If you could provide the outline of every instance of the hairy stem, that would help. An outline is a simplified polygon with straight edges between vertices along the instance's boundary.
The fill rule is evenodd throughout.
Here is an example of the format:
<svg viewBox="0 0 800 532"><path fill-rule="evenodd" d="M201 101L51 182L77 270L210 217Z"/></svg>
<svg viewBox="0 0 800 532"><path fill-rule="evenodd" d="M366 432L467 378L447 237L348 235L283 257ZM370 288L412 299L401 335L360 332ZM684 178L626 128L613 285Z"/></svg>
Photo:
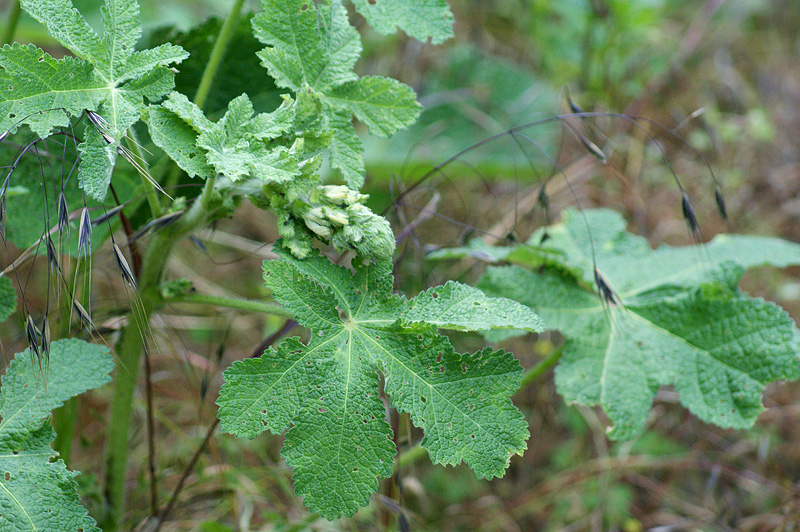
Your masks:
<svg viewBox="0 0 800 532"><path fill-rule="evenodd" d="M243 4L243 0L236 0L223 25L217 38L208 61L206 65L193 101L199 108L203 109L206 102L215 77L218 71L228 45L233 35L234 28L239 18ZM164 184L168 189L176 185L181 172L180 168L174 164L171 167L171 171L164 182Z"/></svg>
<svg viewBox="0 0 800 532"><path fill-rule="evenodd" d="M142 273L138 286L142 301L141 313L131 312L116 347L119 364L114 376L112 404L108 430L105 495L108 502L108 515L104 527L105 532L113 532L119 529L124 511L124 487L127 462L129 429L131 420L133 396L139 363L144 347L144 332L139 330L139 324L144 328L148 326L151 315L160 303L156 290L171 250L181 238L208 220L211 214L203 208L200 202L196 201L183 217L174 224L155 234L150 241L143 258Z"/></svg>
<svg viewBox="0 0 800 532"><path fill-rule="evenodd" d="M280 305L258 301L207 295L196 293L190 293L165 299L163 303L188 303L208 305L229 308L251 312L255 312L290 318L292 317L291 313L282 308Z"/></svg>
<svg viewBox="0 0 800 532"><path fill-rule="evenodd" d="M523 389L543 375L548 370L555 365L563 354L563 345L539 362L532 368L526 371L523 375L519 390Z"/></svg>
<svg viewBox="0 0 800 532"><path fill-rule="evenodd" d="M194 103L202 109L205 104L213 82L233 33L234 28L238 20L243 4L243 0L236 0L218 35L194 98Z"/></svg>

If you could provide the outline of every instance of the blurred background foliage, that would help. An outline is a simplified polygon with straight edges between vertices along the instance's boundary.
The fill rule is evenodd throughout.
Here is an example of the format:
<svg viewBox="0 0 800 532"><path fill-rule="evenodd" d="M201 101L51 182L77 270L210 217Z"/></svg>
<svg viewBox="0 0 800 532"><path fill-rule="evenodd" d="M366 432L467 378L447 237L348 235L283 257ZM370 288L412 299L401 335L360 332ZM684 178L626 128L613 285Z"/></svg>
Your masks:
<svg viewBox="0 0 800 532"><path fill-rule="evenodd" d="M445 279L476 280L481 266L470 262L426 263L425 252L478 237L492 243L524 238L548 219L536 203L540 184L548 178L552 220L565 206L609 206L626 214L632 230L648 237L654 245L690 243L680 211L680 198L664 156L692 196L705 239L728 229L800 239L800 3L792 0L450 0L456 22L456 39L436 47L397 35L386 37L375 34L353 13L366 45L359 72L394 76L413 86L426 108L417 125L389 140L366 137L367 186L375 210L386 208L401 241L397 260L398 288L408 294ZM210 532L288 530L673 531L791 531L800 528L800 385L773 386L763 399L769 408L753 431L728 431L702 424L676 404L673 390L659 393L646 433L630 443L609 443L601 412L563 404L548 374L514 397L530 421L532 437L526 455L514 459L506 477L490 482L476 480L465 467L433 467L423 455L404 453L396 475L354 519L330 523L308 514L292 491L291 472L280 459L280 437L266 435L249 442L216 433L189 478L172 518L161 530ZM221 369L244 357L284 323L279 318L187 305L173 305L153 320L159 347L152 355L160 480L164 498L177 483L214 418ZM276 235L274 220L244 204L233 218L198 236L203 246L187 240L169 267L170 279L190 278L202 293L260 298L260 263ZM180 43L194 54L178 68L177 87L191 97L217 31L232 0L141 0L146 46L165 41ZM260 110L271 110L280 96L253 54L261 45L250 36L248 20L242 20L205 110L218 117L230 99L246 91ZM103 471L99 455L110 390L104 388L80 400L81 425L69 466L87 473L79 479L90 508L101 500L92 476ZM800 283L795 272L768 271L745 278L745 289L777 301L800 317ZM146 513L144 395L138 396L130 491L130 528ZM114 275L103 275L113 258L98 254L94 308L111 336L124 301ZM529 369L561 342L555 333L504 342ZM501 134L508 129L570 111L567 94L587 113L626 113L656 121L632 123L612 115L551 121L525 130L525 140ZM439 162L498 133L500 138L468 153L395 203L397 196ZM15 39L35 42L57 56L63 54L36 23L24 17ZM715 216L712 180L704 160L711 165L725 192L733 225L729 229ZM420 437L402 416L394 421L399 449L407 451ZM15 353L25 342L14 324L3 330L3 348ZM99 0L74 0L75 5L100 29ZM477 349L485 341L477 336L453 336L458 349ZM609 161L602 165L580 142L581 134L604 151Z"/></svg>

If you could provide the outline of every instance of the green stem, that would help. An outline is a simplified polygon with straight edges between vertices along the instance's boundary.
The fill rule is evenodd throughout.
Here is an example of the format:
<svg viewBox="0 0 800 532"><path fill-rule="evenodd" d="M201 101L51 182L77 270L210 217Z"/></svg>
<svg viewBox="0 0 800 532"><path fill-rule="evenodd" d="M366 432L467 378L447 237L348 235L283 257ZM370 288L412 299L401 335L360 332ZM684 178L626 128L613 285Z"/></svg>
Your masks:
<svg viewBox="0 0 800 532"><path fill-rule="evenodd" d="M194 103L202 109L205 104L213 82L225 53L227 46L232 38L234 29L239 17L243 4L243 0L236 0L236 1L224 23L217 38L194 98Z"/></svg>
<svg viewBox="0 0 800 532"><path fill-rule="evenodd" d="M78 397L72 397L64 403L64 405L53 411L52 424L56 433L56 437L53 443L53 449L57 452L67 465L69 465L77 418L78 406Z"/></svg>
<svg viewBox="0 0 800 532"><path fill-rule="evenodd" d="M255 312L268 314L287 318L291 318L294 316L279 305L252 300L214 296L196 293L189 293L164 299L164 303L189 303L207 305L230 308L250 312Z"/></svg>
<svg viewBox="0 0 800 532"><path fill-rule="evenodd" d="M563 345L555 350L549 355L523 374L519 390L523 389L543 375L548 370L555 365L562 355L563 353Z"/></svg>
<svg viewBox="0 0 800 532"><path fill-rule="evenodd" d="M228 45L233 35L234 30L243 6L243 0L236 0L221 29L204 70L193 101L199 108L203 109L206 102L215 77L218 71ZM179 166L172 164L171 170L163 184L168 188L170 188L177 184L181 172Z"/></svg>
<svg viewBox="0 0 800 532"><path fill-rule="evenodd" d="M144 172L139 171L141 182L145 192L144 194L146 198L153 218L157 218L161 215L162 209L160 205L156 188L152 182L147 164L143 156L140 145L133 129L129 128L127 132L128 141L127 143L131 151L138 159Z"/></svg>
<svg viewBox="0 0 800 532"><path fill-rule="evenodd" d="M107 437L105 494L108 504L108 513L104 527L105 532L116 532L121 524L124 510L125 480L127 465L129 429L131 420L133 397L140 358L144 347L144 333L137 327L147 327L152 313L156 310L159 302L156 292L165 265L173 247L184 236L207 221L212 215L197 201L176 223L155 234L150 240L143 258L142 272L139 281L138 293L142 298L142 313L131 312L116 347L119 364L114 376L112 404Z"/></svg>
<svg viewBox="0 0 800 532"><path fill-rule="evenodd" d="M5 27L0 45L12 44L14 36L17 27L21 12L20 0L15 0L12 4L8 17L8 21Z"/></svg>
<svg viewBox="0 0 800 532"><path fill-rule="evenodd" d="M428 456L427 450L418 443L399 454L395 466L395 470L412 464Z"/></svg>

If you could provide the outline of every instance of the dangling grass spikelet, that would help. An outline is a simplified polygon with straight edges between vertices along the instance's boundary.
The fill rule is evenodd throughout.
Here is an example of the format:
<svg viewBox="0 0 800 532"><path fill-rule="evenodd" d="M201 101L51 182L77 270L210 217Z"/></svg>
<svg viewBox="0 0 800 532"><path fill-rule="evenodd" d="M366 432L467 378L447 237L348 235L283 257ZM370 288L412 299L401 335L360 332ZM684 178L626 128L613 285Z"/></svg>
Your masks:
<svg viewBox="0 0 800 532"><path fill-rule="evenodd" d="M79 229L79 237L78 254L79 256L88 257L91 252L91 240L92 226L87 207L84 207L81 214Z"/></svg>
<svg viewBox="0 0 800 532"><path fill-rule="evenodd" d="M614 291L604 277L596 267L594 267L594 277L601 299L605 305L620 307L622 306L622 302L618 295Z"/></svg>
<svg viewBox="0 0 800 532"><path fill-rule="evenodd" d="M573 101L571 97L567 93L567 99L568 105L571 111L576 114L582 114L583 110Z"/></svg>
<svg viewBox="0 0 800 532"><path fill-rule="evenodd" d="M133 273L128 264L128 263L118 245L114 242L112 246L116 262L125 283L134 290L136 289L136 282Z"/></svg>
<svg viewBox="0 0 800 532"><path fill-rule="evenodd" d="M581 142L587 150L603 164L607 164L608 159L604 152L595 144L583 135L579 133L579 138Z"/></svg>
<svg viewBox="0 0 800 532"><path fill-rule="evenodd" d="M90 331L96 328L89 314L77 299L73 299L72 303L74 308L78 313L79 317L81 321Z"/></svg>
<svg viewBox="0 0 800 532"><path fill-rule="evenodd" d="M62 188L57 199L57 206L58 220L57 229L60 236L65 230L68 236L70 231L68 205Z"/></svg>
<svg viewBox="0 0 800 532"><path fill-rule="evenodd" d="M41 354L40 350L41 342L41 333L30 314L28 314L26 321L26 336L29 347L31 351L31 358L32 366L34 369L37 361L41 369Z"/></svg>
<svg viewBox="0 0 800 532"><path fill-rule="evenodd" d="M719 213L722 218L725 222L729 222L727 208L725 200L719 185L716 185L714 193L716 205Z"/></svg>
<svg viewBox="0 0 800 532"><path fill-rule="evenodd" d="M46 312L42 320L41 335L41 354L44 362L42 376L44 382L46 386L49 374L49 361L51 337L48 315Z"/></svg>
<svg viewBox="0 0 800 532"><path fill-rule="evenodd" d="M58 259L58 255L56 251L53 243L51 237L47 234L46 241L46 249L49 268L51 273L56 274L61 274L61 270Z"/></svg>
<svg viewBox="0 0 800 532"><path fill-rule="evenodd" d="M682 210L683 216L695 240L698 240L700 234L698 221L696 215L685 190L682 190Z"/></svg>
<svg viewBox="0 0 800 532"><path fill-rule="evenodd" d="M92 220L91 224L95 227L103 223L110 219L125 207L124 203L123 205L119 205L103 213L103 214Z"/></svg>

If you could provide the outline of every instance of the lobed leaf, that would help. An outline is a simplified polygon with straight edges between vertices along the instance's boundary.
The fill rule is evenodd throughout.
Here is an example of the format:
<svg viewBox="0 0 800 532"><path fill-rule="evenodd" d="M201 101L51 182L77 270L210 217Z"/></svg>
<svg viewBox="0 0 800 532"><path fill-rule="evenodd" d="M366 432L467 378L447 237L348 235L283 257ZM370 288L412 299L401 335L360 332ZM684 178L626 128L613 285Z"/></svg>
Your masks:
<svg viewBox="0 0 800 532"><path fill-rule="evenodd" d="M423 443L436 463L450 464L465 462L481 477L501 476L512 455L523 453L528 434L523 417L508 398L517 390L522 370L511 354L486 350L475 354L457 354L447 338L437 333L437 327L469 328L448 314L433 293L439 293L443 302L463 303L483 327L540 327L538 318L518 304L484 297L476 290L452 283L437 291L428 291L412 301L393 295L390 261L355 265L355 273L329 262L317 253L304 260L295 259L278 245L281 260L264 262L265 282L274 295L313 334L307 345L290 338L258 359L236 363L224 373L225 381L218 400L220 421L224 431L252 438L266 429L279 433L288 427L283 454L295 471L296 491L311 509L330 519L355 512L377 488L377 479L391 474L395 449L379 393L379 374L385 375L385 389L398 411L407 412L426 435ZM500 316L483 316L492 311Z"/></svg>
<svg viewBox="0 0 800 532"><path fill-rule="evenodd" d="M790 317L776 305L744 294L736 288L745 268L762 264L786 265L800 263L800 246L772 239L720 236L700 252L695 248L673 248L665 246L652 251L643 238L625 232L622 218L608 211L586 211L595 241L597 266L611 289L615 290L621 304L605 303L595 294L587 290L591 255L589 236L585 224L568 215L562 225L551 228L547 245L558 252L551 260L564 267L548 268L541 275L518 266L490 267L477 285L488 294L515 299L538 313L550 329L561 331L567 338L556 374L556 385L566 400L603 407L611 422L610 436L619 439L630 438L643 429L652 400L661 386L674 385L683 405L703 420L723 427L742 428L751 426L761 410L761 394L765 385L780 379L796 379L799 375L793 340L799 332Z"/></svg>
<svg viewBox="0 0 800 532"><path fill-rule="evenodd" d="M444 285L432 288L416 296L411 302L403 317L409 321L430 323L440 328L467 331L502 329L522 329L534 332L540 332L544 329L541 320L524 306L509 299L488 297L479 289L450 280Z"/></svg>
<svg viewBox="0 0 800 532"><path fill-rule="evenodd" d="M407 127L416 120L422 108L416 100L416 95L410 87L394 79L375 76L361 78L338 86L327 92L324 100L338 107L350 110L357 118L368 126L373 134L389 137L398 130Z"/></svg>
<svg viewBox="0 0 800 532"><path fill-rule="evenodd" d="M29 124L38 136L47 136L53 128L66 126L70 116L78 116L85 110L97 111L107 123L107 137L97 134L87 136L81 151L88 156L80 164L80 179L88 195L101 202L104 197L116 157L116 148L125 130L138 120L146 99L155 100L171 90L174 84L173 73L166 65L179 62L187 56L181 47L167 44L148 50L136 51L135 46L141 34L138 3L134 0L107 0L101 10L106 32L101 36L97 35L69 0L23 0L21 4L24 9L48 28L49 33L78 57L55 60L37 48L16 45L0 49L0 81L14 80L0 98L0 128L7 129L20 124ZM113 139L111 150L105 150L109 138Z"/></svg>
<svg viewBox="0 0 800 532"><path fill-rule="evenodd" d="M359 34L349 23L347 13L340 0L329 0L318 5L300 0L262 1L263 12L253 18L254 35L268 47L257 54L278 85L300 93L309 91L324 103L323 113L329 121L328 127L333 131L333 137L324 144L329 148L332 168L339 169L349 186L356 188L363 184L364 162L362 154L363 149L350 121L351 114L367 125L373 134L387 136L413 123L419 115L421 108L412 89L396 80L379 77L358 77L352 70L362 51Z"/></svg>
<svg viewBox="0 0 800 532"><path fill-rule="evenodd" d="M352 0L357 10L366 18L369 24L382 34L394 33L398 27L410 36L422 41L428 38L435 44L439 44L453 36L453 16L445 0Z"/></svg>

